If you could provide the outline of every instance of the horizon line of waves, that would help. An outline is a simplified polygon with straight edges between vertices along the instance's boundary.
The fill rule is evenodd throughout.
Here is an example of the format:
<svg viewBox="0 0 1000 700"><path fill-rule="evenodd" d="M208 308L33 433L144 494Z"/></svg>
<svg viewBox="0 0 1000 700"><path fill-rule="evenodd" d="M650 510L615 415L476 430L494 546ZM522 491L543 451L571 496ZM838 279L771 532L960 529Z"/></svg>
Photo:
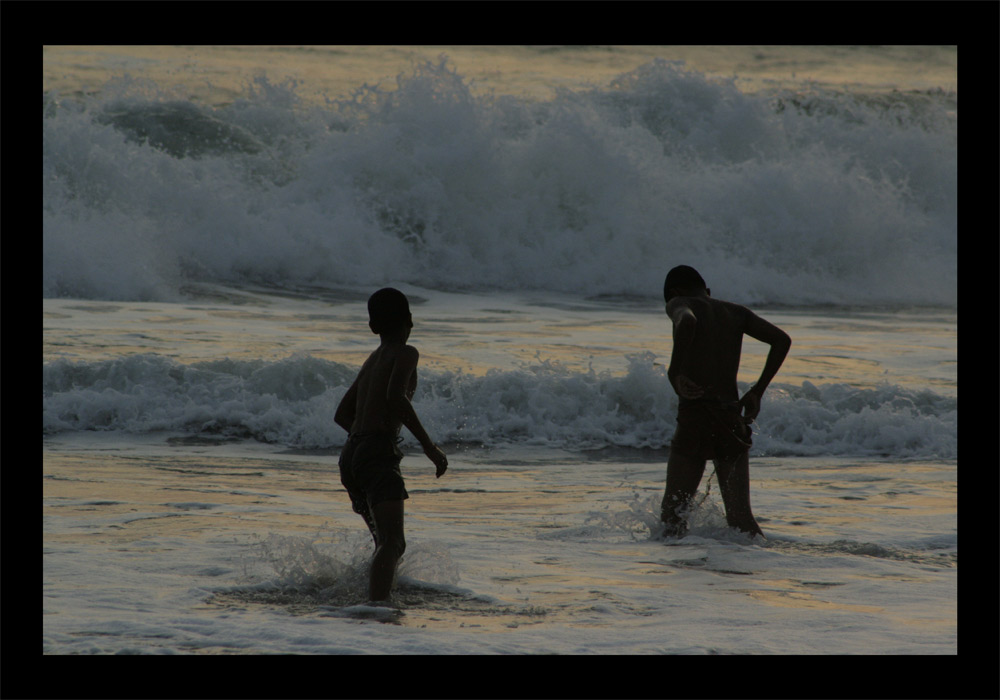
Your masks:
<svg viewBox="0 0 1000 700"><path fill-rule="evenodd" d="M260 360L222 360L184 364L163 356L146 354L97 362L78 362L62 359L43 364L43 435L86 430L118 430L136 433L170 431L227 436L298 448L330 449L343 445L347 436L331 419L356 374L356 368L303 354L272 362ZM625 373L572 370L548 359L512 370L490 369L483 377L452 371L421 370L420 381L413 403L429 433L440 443L494 445L515 444L589 451L609 446L653 450L669 446L674 430L678 402L663 368L649 352L627 355ZM755 430L752 455L792 456L843 455L951 459L957 456L957 399L926 390L915 391L886 383L870 389L837 383L816 385L808 381L799 386L774 382ZM416 444L404 430L404 446Z"/></svg>

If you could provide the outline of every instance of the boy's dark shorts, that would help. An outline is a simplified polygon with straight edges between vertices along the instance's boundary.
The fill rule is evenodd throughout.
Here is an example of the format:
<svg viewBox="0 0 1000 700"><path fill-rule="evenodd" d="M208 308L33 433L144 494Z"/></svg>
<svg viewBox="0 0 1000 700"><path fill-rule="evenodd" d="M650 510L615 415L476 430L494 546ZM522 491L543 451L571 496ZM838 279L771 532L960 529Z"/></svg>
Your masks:
<svg viewBox="0 0 1000 700"><path fill-rule="evenodd" d="M671 443L671 450L675 450L680 454L697 459L730 461L748 451L752 443L752 430L744 423L738 404L723 404L719 402L694 401L680 405L678 410L677 427Z"/></svg>
<svg viewBox="0 0 1000 700"><path fill-rule="evenodd" d="M348 492L354 511L366 517L378 503L389 500L405 500L408 496L400 470L401 453L396 444L396 435L389 433L372 433L350 436L341 454L339 462L341 482Z"/></svg>

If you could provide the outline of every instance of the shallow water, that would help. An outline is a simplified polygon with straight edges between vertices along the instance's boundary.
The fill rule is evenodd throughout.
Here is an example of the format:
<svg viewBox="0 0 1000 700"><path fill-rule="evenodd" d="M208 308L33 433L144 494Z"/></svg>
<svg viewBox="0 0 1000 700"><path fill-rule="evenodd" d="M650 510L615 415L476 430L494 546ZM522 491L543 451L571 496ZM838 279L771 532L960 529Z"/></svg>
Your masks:
<svg viewBox="0 0 1000 700"><path fill-rule="evenodd" d="M768 540L752 542L726 528L715 488L693 515L691 533L683 539L660 539L655 531L664 464L653 461L586 461L576 454L525 449L452 451L450 472L439 482L414 456L403 461L411 497L407 504L407 548L393 598L404 614L392 619L348 616L344 609L364 604L370 539L337 483L332 456L276 455L252 446L182 446L151 437L125 445L119 438L93 435L47 441L44 458L44 650L48 653L717 653L898 654L955 652L957 563L955 467L937 463L902 464L837 460L757 459L751 468L755 508Z"/></svg>

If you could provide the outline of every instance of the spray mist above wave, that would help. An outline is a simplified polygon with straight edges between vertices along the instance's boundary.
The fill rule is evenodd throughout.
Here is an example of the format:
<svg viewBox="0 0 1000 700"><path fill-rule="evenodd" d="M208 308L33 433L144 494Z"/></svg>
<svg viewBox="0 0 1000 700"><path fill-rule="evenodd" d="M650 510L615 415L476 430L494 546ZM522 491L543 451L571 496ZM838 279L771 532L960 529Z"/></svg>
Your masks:
<svg viewBox="0 0 1000 700"><path fill-rule="evenodd" d="M273 85L260 76L231 104L215 108L182 100L158 86L124 79L80 105L47 96L43 119L43 295L118 299L173 299L187 280L377 286L394 280L445 289L532 289L591 294L658 295L665 271L680 261L700 268L717 295L744 303L955 305L957 268L957 126L952 99L931 94L892 99L836 93L751 95L674 63L656 61L621 76L604 89L557 90L549 101L474 95L463 77L443 59L399 77L394 90L364 85L351 96L309 106L297 98L294 84Z"/></svg>
<svg viewBox="0 0 1000 700"><path fill-rule="evenodd" d="M90 430L110 430L140 433L166 431L234 437L303 448L341 447L347 437L331 418L354 378L356 368L308 356L296 356L275 362L223 360L185 365L165 357L147 354L100 362L55 361L43 365L43 434ZM608 447L659 448L669 445L675 426L677 401L662 366L655 363L651 352L627 356L628 368L624 376L606 372L575 372L549 360L526 365L515 371L490 370L483 376L423 370L413 402L425 427L438 441L493 446L515 444L560 447L573 450ZM800 386L772 384L767 396L767 411L755 430L753 454L788 455L891 455L896 458L954 458L957 454L957 399L889 385L864 390L842 384L814 385L806 381ZM407 445L416 444L404 429Z"/></svg>

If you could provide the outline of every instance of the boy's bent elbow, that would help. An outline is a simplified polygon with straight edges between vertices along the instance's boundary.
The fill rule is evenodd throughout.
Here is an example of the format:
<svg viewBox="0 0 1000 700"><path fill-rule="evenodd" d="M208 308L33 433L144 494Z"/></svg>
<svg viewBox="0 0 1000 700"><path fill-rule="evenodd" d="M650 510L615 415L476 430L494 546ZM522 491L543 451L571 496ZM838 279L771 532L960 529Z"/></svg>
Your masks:
<svg viewBox="0 0 1000 700"><path fill-rule="evenodd" d="M791 338L786 333L781 332L780 336L776 337L771 344L772 351L783 360L787 356L791 346Z"/></svg>

